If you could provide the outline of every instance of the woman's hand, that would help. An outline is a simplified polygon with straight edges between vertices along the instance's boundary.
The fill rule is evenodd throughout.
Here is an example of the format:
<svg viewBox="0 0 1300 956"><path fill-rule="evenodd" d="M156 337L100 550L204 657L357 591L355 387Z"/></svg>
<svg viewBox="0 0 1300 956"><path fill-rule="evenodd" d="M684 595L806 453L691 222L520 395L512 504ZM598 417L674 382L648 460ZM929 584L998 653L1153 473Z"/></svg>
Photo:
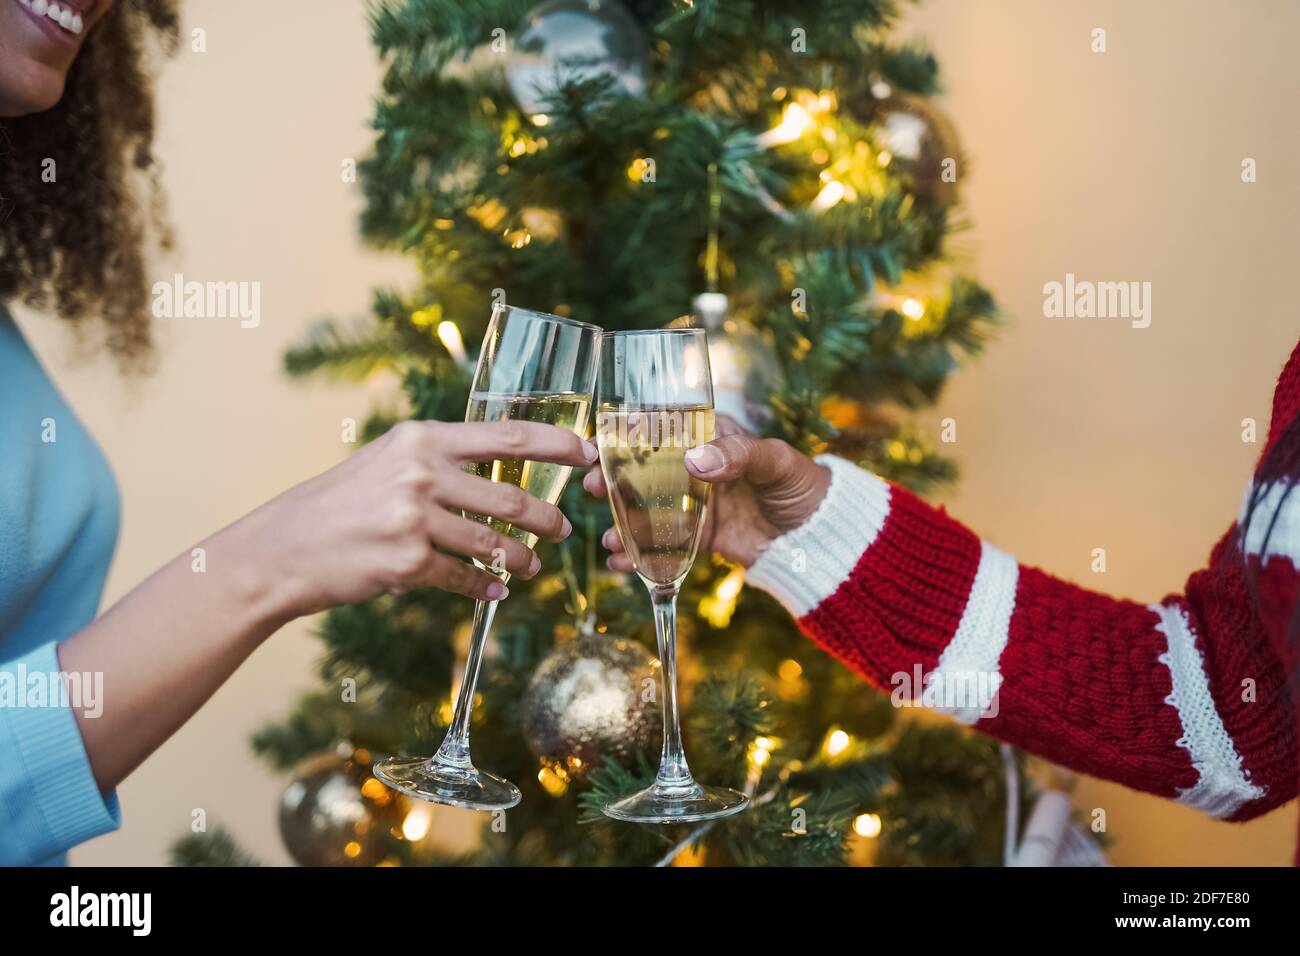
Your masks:
<svg viewBox="0 0 1300 956"><path fill-rule="evenodd" d="M692 475L715 485L701 546L718 552L728 559L749 567L769 542L804 523L822 502L830 483L829 471L781 440L755 438L725 415L717 416L717 440L686 452L686 467ZM606 531L601 541L612 553L607 563L612 570L627 572L633 568L614 527ZM598 467L585 476L583 487L596 496L605 496L608 492Z"/></svg>
<svg viewBox="0 0 1300 956"><path fill-rule="evenodd" d="M205 563L196 567L193 550L181 553L94 622L58 646L62 669L104 674L113 696L99 720L76 715L97 784L106 793L182 725L261 642L291 618L340 604L357 602L387 592L431 585L489 601L505 595L504 582L451 554L468 556L526 578L538 571L536 555L522 544L458 513L459 509L494 516L549 540L563 539L572 529L559 510L519 490L465 473L464 463L519 458L583 468L597 460L594 446L557 427L529 422L474 423L407 422L399 425L334 468L295 487L201 543Z"/></svg>
<svg viewBox="0 0 1300 956"><path fill-rule="evenodd" d="M262 573L281 581L277 602L285 619L416 587L436 587L481 600L496 600L508 593L502 580L455 555L462 555L527 580L541 568L537 555L523 543L458 513L462 510L498 518L550 541L563 540L573 529L559 509L509 485L474 476L464 470L465 463L519 458L584 468L596 459L595 446L560 428L533 422L463 423L413 421L401 423L338 466L289 490L217 536L255 555Z"/></svg>

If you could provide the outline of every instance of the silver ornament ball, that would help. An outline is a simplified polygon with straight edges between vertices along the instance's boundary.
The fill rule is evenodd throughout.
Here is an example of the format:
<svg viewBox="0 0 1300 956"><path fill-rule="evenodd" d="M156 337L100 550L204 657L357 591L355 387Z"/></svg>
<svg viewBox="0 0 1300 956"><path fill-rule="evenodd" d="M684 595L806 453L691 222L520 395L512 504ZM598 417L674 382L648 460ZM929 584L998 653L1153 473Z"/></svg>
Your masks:
<svg viewBox="0 0 1300 956"><path fill-rule="evenodd" d="M780 362L771 346L754 327L732 317L728 298L724 293L706 292L697 295L693 302L693 314L696 322L708 331L710 363L713 381L715 410L730 417L748 431L759 434L773 417L767 401L780 388L783 378Z"/></svg>
<svg viewBox="0 0 1300 956"><path fill-rule="evenodd" d="M630 96L641 97L646 91L648 48L640 26L616 0L548 0L529 14L523 31L513 45L506 67L507 81L521 108L529 115L546 113L546 100L555 93L562 83L611 76L618 91Z"/></svg>

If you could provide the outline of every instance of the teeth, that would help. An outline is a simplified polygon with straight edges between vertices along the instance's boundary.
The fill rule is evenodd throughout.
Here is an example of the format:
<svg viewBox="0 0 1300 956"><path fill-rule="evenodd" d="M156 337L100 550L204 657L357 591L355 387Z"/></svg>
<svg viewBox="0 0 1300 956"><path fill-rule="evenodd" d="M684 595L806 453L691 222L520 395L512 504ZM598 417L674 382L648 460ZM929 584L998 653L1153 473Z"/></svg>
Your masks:
<svg viewBox="0 0 1300 956"><path fill-rule="evenodd" d="M38 16L43 16L58 24L62 28L75 35L81 35L84 30L84 22L82 17L77 11L66 5L61 5L55 0L17 0L20 4L29 9Z"/></svg>

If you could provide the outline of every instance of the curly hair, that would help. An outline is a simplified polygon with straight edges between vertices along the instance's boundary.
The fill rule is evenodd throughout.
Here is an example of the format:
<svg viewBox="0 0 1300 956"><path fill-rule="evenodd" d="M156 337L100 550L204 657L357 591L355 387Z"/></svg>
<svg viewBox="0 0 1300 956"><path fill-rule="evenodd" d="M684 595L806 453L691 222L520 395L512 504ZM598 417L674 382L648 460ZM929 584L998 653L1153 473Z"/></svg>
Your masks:
<svg viewBox="0 0 1300 956"><path fill-rule="evenodd" d="M89 319L99 318L102 342L124 367L146 365L152 354L146 257L151 237L162 248L171 242L163 218L157 164L152 149L155 119L149 41L156 38L167 53L174 52L179 38L178 0L120 0L94 29L69 71L63 99L49 111L0 123L0 300L15 299L42 310L52 310L83 332ZM53 181L46 182L47 159L55 162Z"/></svg>

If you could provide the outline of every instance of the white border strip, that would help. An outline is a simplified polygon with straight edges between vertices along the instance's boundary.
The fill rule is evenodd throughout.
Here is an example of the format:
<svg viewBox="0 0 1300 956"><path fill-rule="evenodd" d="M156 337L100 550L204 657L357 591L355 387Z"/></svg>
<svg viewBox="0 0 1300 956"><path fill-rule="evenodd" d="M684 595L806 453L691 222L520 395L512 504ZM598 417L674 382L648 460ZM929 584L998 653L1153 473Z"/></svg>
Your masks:
<svg viewBox="0 0 1300 956"><path fill-rule="evenodd" d="M1165 635L1168 649L1156 659L1169 667L1173 690L1164 700L1177 712L1184 733L1175 744L1188 751L1200 778L1193 787L1179 790L1179 801L1216 817L1229 817L1244 804L1263 796L1266 790L1249 782L1249 772L1243 768L1243 761L1214 704L1201 653L1196 647L1191 625L1182 608L1166 605L1149 605L1161 620L1155 629Z"/></svg>
<svg viewBox="0 0 1300 956"><path fill-rule="evenodd" d="M746 576L748 583L769 592L797 618L803 617L818 606L849 578L865 551L873 544L884 525L890 509L890 486L883 480L841 458L824 454L815 460L831 471L831 481L824 499L810 518L801 526L773 541L748 569Z"/></svg>
<svg viewBox="0 0 1300 956"><path fill-rule="evenodd" d="M985 541L981 541L981 558L966 605L955 633L941 655L931 680L950 693L958 689L981 688L980 694L988 698L960 706L935 708L956 717L961 723L973 724L986 712L996 713L992 699L1001 687L1000 659L1009 639L1009 627L1015 608L1019 569L1016 559Z"/></svg>

